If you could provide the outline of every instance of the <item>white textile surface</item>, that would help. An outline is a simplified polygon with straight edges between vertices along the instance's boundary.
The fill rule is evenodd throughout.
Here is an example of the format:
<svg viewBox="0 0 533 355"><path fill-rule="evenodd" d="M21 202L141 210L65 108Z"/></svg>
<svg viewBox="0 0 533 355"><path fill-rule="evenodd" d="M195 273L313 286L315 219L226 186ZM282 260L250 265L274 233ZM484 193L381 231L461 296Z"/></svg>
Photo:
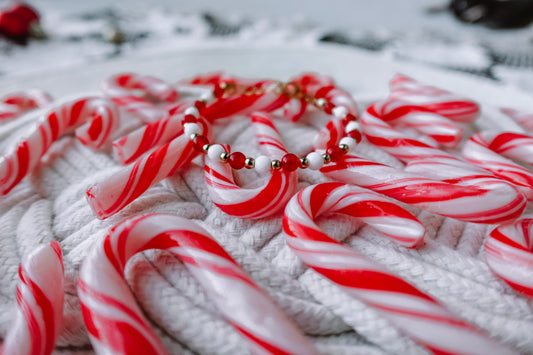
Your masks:
<svg viewBox="0 0 533 355"><path fill-rule="evenodd" d="M14 306L17 269L21 259L39 244L55 240L60 242L65 258L66 285L65 294L65 325L56 348L56 354L92 354L91 348L79 308L76 286L79 267L90 248L101 241L110 227L129 217L151 212L173 213L194 220L204 227L299 326L324 354L423 354L424 350L400 332L375 310L346 296L340 289L302 264L285 244L280 216L259 220L243 220L226 215L213 205L208 196L201 160L155 186L118 214L104 221L95 219L85 199L85 190L120 168L108 152L95 152L82 145L73 137L67 136L54 146L38 169L0 201L0 336L4 336L11 326ZM446 305L450 310L487 331L494 338L525 354L533 352L533 302L518 294L493 275L486 265L482 245L492 226L465 223L408 207L427 227L426 246L416 250L403 249L375 231L346 218L332 217L321 222L328 233L385 266ZM127 276L131 289L159 337L173 354L247 354L246 344L234 329L223 320L198 283L177 258L165 252L151 251L137 255L128 265ZM234 150L257 156L257 146L248 120L243 119L215 129L218 141L230 143ZM307 153L316 129L306 124L277 123L288 150L300 155ZM3 153L43 111L35 111L12 123L0 126L0 149ZM361 107L380 97L372 85L362 85L366 79L361 75L361 83L353 82L352 90ZM394 158L363 141L355 153L389 164L397 164ZM300 171L300 187L326 180L319 172ZM493 111L487 106L482 118L472 129L495 127ZM239 180L244 186L256 179L252 171L239 172ZM145 71L150 67L167 70L164 65L140 60L136 64ZM336 54L332 48L322 48L320 53ZM106 69L93 70L93 75L100 76ZM218 61L225 68L231 58ZM486 93L502 89L486 86ZM170 72L166 80L178 80ZM278 50L277 56L288 55L282 50ZM58 94L66 89L57 84ZM129 130L136 125L131 117ZM379 83L381 91L386 93L386 87ZM50 74L60 82L62 76ZM359 65L367 66L362 56Z"/></svg>

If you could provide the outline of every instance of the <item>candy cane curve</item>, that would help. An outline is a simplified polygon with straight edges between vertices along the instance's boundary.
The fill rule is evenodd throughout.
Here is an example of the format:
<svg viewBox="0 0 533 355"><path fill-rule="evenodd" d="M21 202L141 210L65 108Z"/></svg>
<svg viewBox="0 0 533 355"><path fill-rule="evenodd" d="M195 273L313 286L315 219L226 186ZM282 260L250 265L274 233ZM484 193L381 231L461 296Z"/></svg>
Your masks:
<svg viewBox="0 0 533 355"><path fill-rule="evenodd" d="M150 76L146 76L133 73L121 73L123 74L114 75L103 82L101 88L105 95L110 97L137 96L131 93L140 92L141 97L145 97L152 100L171 103L176 102L179 98L178 92L169 84L157 78Z"/></svg>
<svg viewBox="0 0 533 355"><path fill-rule="evenodd" d="M14 119L26 111L48 105L53 101L52 97L47 93L41 90L33 89L9 94L0 99L0 122Z"/></svg>
<svg viewBox="0 0 533 355"><path fill-rule="evenodd" d="M533 298L533 219L526 218L519 220L512 224L503 225L496 228L491 232L485 243L485 250L487 262L492 271L514 289L527 296Z"/></svg>
<svg viewBox="0 0 533 355"><path fill-rule="evenodd" d="M124 278L124 269L128 260L136 253L150 249L168 250L180 259L205 289L226 320L242 334L254 354L316 354L316 350L291 321L246 274L240 267L206 231L189 220L174 215L152 214L127 220L112 228L103 242L96 245L87 257L81 268L78 286L81 308L91 341L97 354L167 354L166 350L149 326Z"/></svg>
<svg viewBox="0 0 533 355"><path fill-rule="evenodd" d="M516 218L521 214L525 201L514 199L509 200L507 190L504 194L500 190L494 191L473 186L464 186L427 178L422 176L352 155L346 155L342 161L331 163L324 167L320 171L335 180L360 186L397 200L437 214L469 222L482 223L498 223ZM511 206L518 202L518 206Z"/></svg>
<svg viewBox="0 0 533 355"><path fill-rule="evenodd" d="M118 97L112 97L111 101L128 112L137 117L144 123L150 123L158 120L163 119L168 115L167 110L161 108L154 104L143 98L138 97L134 96L122 96Z"/></svg>
<svg viewBox="0 0 533 355"><path fill-rule="evenodd" d="M17 302L18 306L15 320L0 349L0 354L7 355L50 355L54 349L56 340L60 333L63 319L64 273L61 248L57 242L53 242L48 245L41 245L25 258L19 268L19 275L20 279L17 286Z"/></svg>
<svg viewBox="0 0 533 355"><path fill-rule="evenodd" d="M461 141L463 129L454 122L468 123L476 119L479 115L479 106L473 101L447 91L422 84L398 73L391 81L389 98L379 101L373 107L379 114L381 119L398 127L413 128L432 140L436 144L453 148Z"/></svg>
<svg viewBox="0 0 533 355"><path fill-rule="evenodd" d="M253 188L241 188L235 182L232 169L229 165L219 160L214 162L206 155L205 162L205 176L210 196L214 204L227 214L241 218L250 219L264 218L275 214L282 210L289 198L295 193L297 185L297 173L277 170L270 170L270 175L263 185ZM266 117L264 113L252 115L252 122L261 152L272 159L280 159L287 152L282 142L280 135L270 119Z"/></svg>
<svg viewBox="0 0 533 355"><path fill-rule="evenodd" d="M509 108L501 108L500 111L508 116L519 125L528 132L533 132L533 114L524 112Z"/></svg>
<svg viewBox="0 0 533 355"><path fill-rule="evenodd" d="M423 236L424 229L420 222L406 211L376 194L362 188L339 183L323 183L305 188L290 200L285 210L283 228L288 245L306 265L338 285L351 296L380 311L387 319L404 333L435 354L513 354L514 352L497 343L483 332L454 315L436 300L387 270L382 266L350 248L332 239L315 224L314 220L323 214L336 213L357 217L387 235L400 240L417 240Z"/></svg>
<svg viewBox="0 0 533 355"><path fill-rule="evenodd" d="M29 135L21 139L14 149L0 160L0 193L6 194L14 187L30 172L38 165L41 158L48 150L53 143L66 133L74 129L77 137L84 145L98 149L104 144L120 124L115 104L105 99L97 98L84 98L63 104L53 109L38 122Z"/></svg>
<svg viewBox="0 0 533 355"><path fill-rule="evenodd" d="M134 164L124 167L105 180L94 185L87 190L86 194L87 200L96 217L100 219L104 219L115 214L131 203L148 189L165 178L171 175L180 168L190 163L199 153L193 146L189 136L182 134L138 160ZM205 120L199 119L203 134L210 138L211 132L211 127Z"/></svg>
<svg viewBox="0 0 533 355"><path fill-rule="evenodd" d="M510 132L493 132L485 131L473 135L463 146L462 153L466 160L473 164L493 173L494 175L510 182L517 186L525 195L529 200L533 199L533 173L529 170L509 159L512 159L533 165L533 137L527 135Z"/></svg>
<svg viewBox="0 0 533 355"><path fill-rule="evenodd" d="M480 113L479 105L475 102L465 97L437 88L423 84L401 74L396 74L390 82L391 97L412 103L423 109L447 118L456 122L469 123L477 119Z"/></svg>

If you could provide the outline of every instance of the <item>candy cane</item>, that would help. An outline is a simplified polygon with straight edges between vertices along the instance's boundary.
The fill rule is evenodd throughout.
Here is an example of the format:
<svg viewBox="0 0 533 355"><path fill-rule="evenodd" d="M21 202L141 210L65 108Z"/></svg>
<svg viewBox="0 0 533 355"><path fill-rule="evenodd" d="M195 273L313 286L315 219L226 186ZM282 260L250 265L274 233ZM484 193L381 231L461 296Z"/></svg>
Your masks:
<svg viewBox="0 0 533 355"><path fill-rule="evenodd" d="M283 228L288 244L295 253L306 265L338 285L351 296L378 310L404 333L434 353L451 354L508 354L513 353L491 339L485 334L454 315L436 300L390 272L384 267L329 237L313 221L320 216L331 213L338 213L358 218L402 244L412 246L419 243L424 233L424 226L406 211L376 194L362 188L339 183L324 183L305 188L290 200L285 210Z"/></svg>
<svg viewBox="0 0 533 355"><path fill-rule="evenodd" d="M172 103L177 101L179 97L178 93L172 86L157 78L151 76L147 76L131 73L123 73L111 77L102 83L102 89L106 96L113 97L132 96L132 93L138 92L141 96L155 101Z"/></svg>
<svg viewBox="0 0 533 355"><path fill-rule="evenodd" d="M142 98L137 97L133 96L123 96L119 97L112 97L111 99L118 107L122 107L128 112L139 118L142 122L146 123L150 123L164 118L168 115L166 110Z"/></svg>
<svg viewBox="0 0 533 355"><path fill-rule="evenodd" d="M187 108L194 106L194 101L185 101L173 105L167 108L167 112L164 117L149 123L141 127L113 142L113 149L119 163L124 164L128 164L136 160L142 155L151 149L166 143L172 139L183 133L182 123L184 116L183 114Z"/></svg>
<svg viewBox="0 0 533 355"><path fill-rule="evenodd" d="M480 223L501 223L518 218L524 209L527 201L524 195L513 185L492 175L488 172L456 158L443 151L414 139L408 138L403 134L396 130L380 119L372 104L362 115L361 122L365 135L369 141L399 159L408 163L404 171L432 179L441 180L445 182L467 187L472 187L487 191L485 201L491 201L486 205L487 211L482 207L476 208L471 216L466 216L468 220Z"/></svg>
<svg viewBox="0 0 533 355"><path fill-rule="evenodd" d="M158 214L154 214L127 220L114 227L102 243L97 244L88 255L81 268L78 286L81 307L92 344L97 354L168 354L150 327L124 279L124 269L128 260L136 253L150 249L168 250L180 259L207 291L209 296L229 323L248 341L253 353L270 354L316 354L316 350L291 321L246 274L240 267L206 231L191 221L177 216Z"/></svg>
<svg viewBox="0 0 533 355"><path fill-rule="evenodd" d="M63 310L64 283L62 253L58 243L53 241L50 245L42 245L31 253L22 263L19 269L20 280L17 286L17 302L18 306L16 318L4 341L0 353L4 355L47 355L52 353L57 338L62 328Z"/></svg>
<svg viewBox="0 0 533 355"><path fill-rule="evenodd" d="M263 185L255 188L241 188L235 182L232 169L227 163L205 157L205 176L210 196L214 204L227 214L241 218L263 218L278 213L285 205L291 196L295 193L297 185L297 175L295 171L289 172L282 170L270 170L270 175ZM263 114L253 114L252 121L261 152L272 159L279 159L287 153L277 130L268 117Z"/></svg>
<svg viewBox="0 0 533 355"><path fill-rule="evenodd" d="M253 94L248 94L219 98L214 102L202 110L202 115L207 119L211 121L218 119L237 115L246 116L258 111L265 112L271 112L281 107L289 101L289 96L272 89L277 83L273 81L264 80L256 83L255 86L266 88L264 92Z"/></svg>
<svg viewBox="0 0 533 355"><path fill-rule="evenodd" d="M182 134L149 154L145 155L134 164L124 167L113 175L103 181L92 186L87 192L87 200L97 218L104 219L116 213L133 201L142 194L149 188L165 178L171 175L178 169L188 164L199 152L193 148L193 144L189 137L184 134ZM210 128L205 120L199 120L205 135L210 136Z"/></svg>
<svg viewBox="0 0 533 355"><path fill-rule="evenodd" d="M479 107L475 102L440 89L424 85L402 75L397 75L392 79L390 87L391 91L388 99L377 102L374 106L375 111L379 114L381 119L399 127L413 128L429 138L434 142L446 147L456 147L462 137L462 128L452 121L466 123L475 120L479 114Z"/></svg>
<svg viewBox="0 0 533 355"><path fill-rule="evenodd" d="M398 73L391 81L390 86L392 98L399 99L410 102L418 107L445 117L456 122L468 123L474 121L479 116L480 110L478 104L471 100L456 94L437 88L425 85Z"/></svg>
<svg viewBox="0 0 533 355"><path fill-rule="evenodd" d="M510 189L511 195L506 191L499 189L495 191L471 186L464 186L422 177L418 174L408 172L352 155L347 155L342 161L328 164L320 170L325 175L339 181L356 185L366 188L403 202L437 214L469 222L497 223L519 217L522 212L525 201L512 198L514 190ZM518 205L513 208L512 204L518 202ZM449 166L444 166L443 169L449 169ZM504 206L502 215L502 206Z"/></svg>
<svg viewBox="0 0 533 355"><path fill-rule="evenodd" d="M509 108L502 108L501 111L503 113L510 117L512 119L528 132L533 132L533 114L527 113Z"/></svg>
<svg viewBox="0 0 533 355"><path fill-rule="evenodd" d="M345 118L348 113L354 117L358 117L358 108L352 96L347 92L335 86L333 80L329 77L313 73L308 73L292 79L291 82L299 85L304 93L315 100L324 100L330 107L324 107L325 112L332 115L331 119L317 134L315 138L314 145L314 150L324 150L329 147L338 145L340 139L344 136L344 132L346 125ZM344 110L343 114L337 115L333 107Z"/></svg>
<svg viewBox="0 0 533 355"><path fill-rule="evenodd" d="M507 158L513 159L533 165L533 139L531 136L509 132L481 132L472 136L465 144L462 151L463 154L468 161L489 171L495 175L516 185L525 195L529 200L533 199L533 173L529 170L515 163Z"/></svg>
<svg viewBox="0 0 533 355"><path fill-rule="evenodd" d="M5 121L13 119L17 117L26 111L45 106L51 103L53 100L51 96L45 92L40 90L28 90L10 94L0 99L0 121Z"/></svg>
<svg viewBox="0 0 533 355"><path fill-rule="evenodd" d="M114 104L107 100L99 98L85 98L61 105L51 111L39 121L29 135L21 140L11 153L6 154L0 162L0 192L5 195L24 178L26 174L32 171L38 164L41 158L47 151L51 145L63 135L74 129L79 140L84 144L93 148L100 148L108 139L111 134L119 125L118 113Z"/></svg>
<svg viewBox="0 0 533 355"><path fill-rule="evenodd" d="M500 226L492 231L485 243L485 249L488 266L493 270L493 272L501 278L514 289L529 297L533 297L533 240L532 236L533 228L533 219L522 219L512 224Z"/></svg>

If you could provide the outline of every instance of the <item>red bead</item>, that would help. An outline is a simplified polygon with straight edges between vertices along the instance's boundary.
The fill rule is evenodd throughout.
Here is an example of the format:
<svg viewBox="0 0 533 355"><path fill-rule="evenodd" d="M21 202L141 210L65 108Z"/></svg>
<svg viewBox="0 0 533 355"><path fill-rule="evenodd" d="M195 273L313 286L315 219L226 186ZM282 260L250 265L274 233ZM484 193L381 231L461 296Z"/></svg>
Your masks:
<svg viewBox="0 0 533 355"><path fill-rule="evenodd" d="M200 111L204 108L206 107L206 103L204 101L198 100L194 103L194 106Z"/></svg>
<svg viewBox="0 0 533 355"><path fill-rule="evenodd" d="M332 162L336 162L341 160L344 153L342 149L341 148L337 146L332 146L334 147L329 147L326 151L326 153L330 155L331 159Z"/></svg>
<svg viewBox="0 0 533 355"><path fill-rule="evenodd" d="M348 122L351 121L355 121L357 120L356 116L350 113L348 113L345 118Z"/></svg>
<svg viewBox="0 0 533 355"><path fill-rule="evenodd" d="M332 111L335 107L335 105L329 102L326 102L326 104L324 104L323 108L324 112L328 114L332 114Z"/></svg>
<svg viewBox="0 0 533 355"><path fill-rule="evenodd" d="M183 118L182 124L187 123L196 123L197 121L196 117L194 115L188 114L189 115L185 115L184 120Z"/></svg>
<svg viewBox="0 0 533 355"><path fill-rule="evenodd" d="M203 147L204 145L209 143L208 139L204 136L200 135L193 139L193 145L195 149L199 151L203 151Z"/></svg>
<svg viewBox="0 0 533 355"><path fill-rule="evenodd" d="M361 132L360 131L356 129L356 130L351 131L347 133L347 137L348 136L352 138L358 142L360 142L362 138Z"/></svg>
<svg viewBox="0 0 533 355"><path fill-rule="evenodd" d="M281 160L282 166L284 170L289 172L294 171L299 168L300 164L300 159L294 154L291 153L284 155L282 159Z"/></svg>
<svg viewBox="0 0 533 355"><path fill-rule="evenodd" d="M228 161L229 165L234 169L242 169L245 165L246 156L243 153L239 152L235 152L229 155Z"/></svg>
<svg viewBox="0 0 533 355"><path fill-rule="evenodd" d="M213 92L213 96L216 98L221 98L224 94L225 93L225 89L220 86L220 84L218 85L216 85Z"/></svg>

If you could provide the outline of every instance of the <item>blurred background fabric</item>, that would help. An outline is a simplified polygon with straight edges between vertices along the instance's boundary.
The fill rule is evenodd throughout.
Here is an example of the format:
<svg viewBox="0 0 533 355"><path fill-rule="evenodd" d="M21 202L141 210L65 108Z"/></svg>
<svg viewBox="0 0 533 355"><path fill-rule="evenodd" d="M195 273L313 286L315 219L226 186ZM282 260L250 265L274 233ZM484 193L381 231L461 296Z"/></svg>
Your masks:
<svg viewBox="0 0 533 355"><path fill-rule="evenodd" d="M518 28L496 30L492 20L496 15L479 6L479 2L489 4L494 1L454 0L450 2L435 0L417 0L402 2L390 0L364 1L335 0L326 2L284 1L255 2L241 0L212 2L205 0L190 2L165 0L152 2L117 0L111 4L107 1L75 2L63 0L37 0L29 3L42 13L42 26L49 36L47 41L31 41L25 48L6 41L0 41L0 76L88 62L103 61L133 53L164 51L216 42L238 45L291 44L314 46L323 42L340 44L378 53L386 57L470 73L529 90L533 88L533 29L531 25ZM531 0L513 0L528 7ZM464 22L480 22L489 26L484 26ZM35 66L35 58L39 58L39 67ZM483 16L489 19L483 23Z"/></svg>

